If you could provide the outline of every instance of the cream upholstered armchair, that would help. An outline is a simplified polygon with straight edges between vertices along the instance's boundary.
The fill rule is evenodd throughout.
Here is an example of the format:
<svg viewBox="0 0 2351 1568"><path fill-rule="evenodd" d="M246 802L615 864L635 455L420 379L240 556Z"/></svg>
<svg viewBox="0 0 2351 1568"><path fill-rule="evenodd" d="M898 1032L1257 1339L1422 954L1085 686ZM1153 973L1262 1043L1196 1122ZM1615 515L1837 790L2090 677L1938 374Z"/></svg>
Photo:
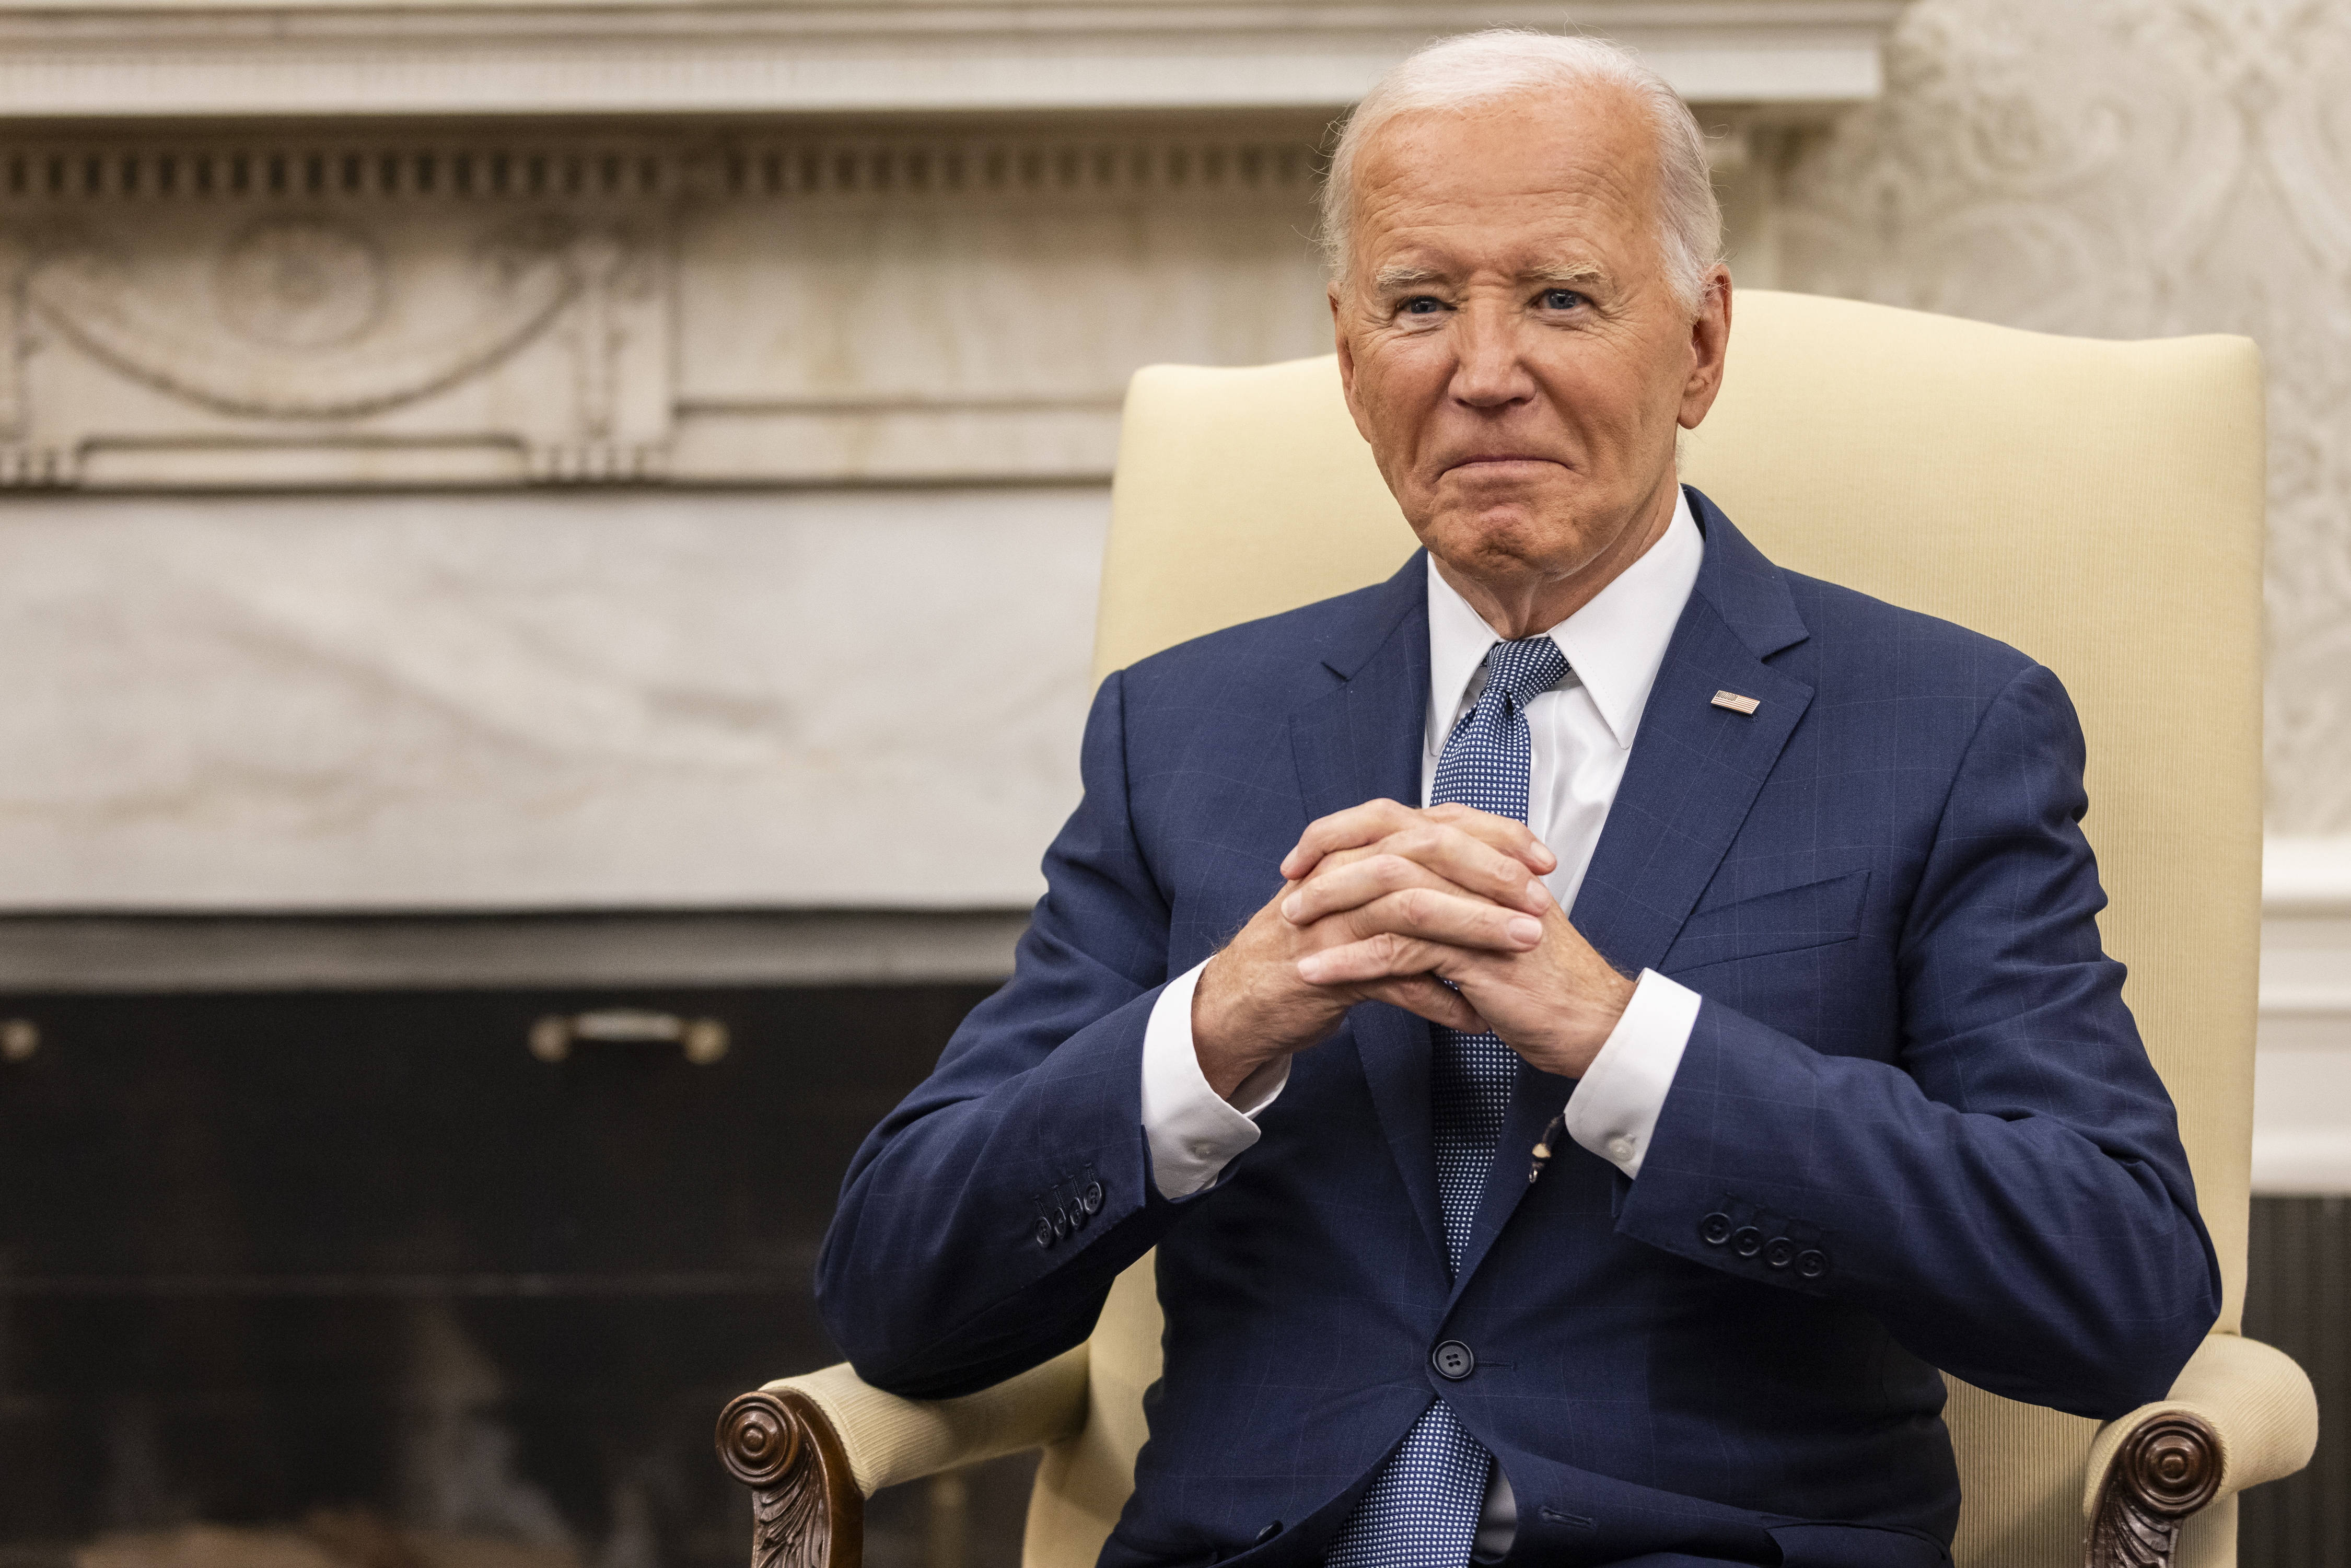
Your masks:
<svg viewBox="0 0 2351 1568"><path fill-rule="evenodd" d="M1689 436L1683 467L1774 560L2006 639L2053 668L2074 695L2088 736L2092 837L2112 901L2103 934L2131 971L2126 992L2174 1099L2226 1284L2224 1315L2165 1400L2104 1425L2003 1400L1955 1381L1948 1414L1965 1490L1955 1556L1961 1568L2233 1564L2236 1491L2301 1469L2316 1439L2310 1383L2287 1356L2239 1336L2245 1272L2259 890L2262 404L2256 350L2239 338L2122 343L2049 337L1823 298L1740 294L1725 389L1707 423ZM1343 408L1332 360L1234 371L1155 367L1135 376L1127 406L1098 629L1098 674L1195 635L1385 579L1415 544ZM1027 1525L1026 1568L1085 1568L1116 1520L1144 1433L1141 1395L1159 1371L1159 1314L1148 1257L1120 1279L1088 1343L999 1386L954 1401L908 1402L867 1387L844 1365L772 1384L731 1404L718 1430L725 1462L758 1492L755 1563L854 1568L862 1500L877 1489L1009 1451L1044 1448Z"/></svg>

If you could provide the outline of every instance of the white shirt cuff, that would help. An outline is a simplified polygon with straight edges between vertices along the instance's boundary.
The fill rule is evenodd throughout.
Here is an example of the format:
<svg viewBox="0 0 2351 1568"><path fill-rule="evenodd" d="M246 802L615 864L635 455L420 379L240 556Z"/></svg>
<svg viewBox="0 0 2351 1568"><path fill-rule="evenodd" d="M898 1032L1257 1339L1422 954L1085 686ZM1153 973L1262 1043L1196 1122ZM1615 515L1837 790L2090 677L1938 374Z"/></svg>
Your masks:
<svg viewBox="0 0 2351 1568"><path fill-rule="evenodd" d="M1163 1197L1176 1200L1212 1186L1230 1160L1255 1145L1261 1133L1253 1119L1276 1099L1288 1081L1289 1059L1283 1056L1256 1071L1238 1087L1231 1103L1214 1092L1199 1066L1191 1027L1192 1002L1204 961L1165 985L1147 1020L1142 1057L1141 1110L1143 1126L1152 1158L1154 1180Z"/></svg>
<svg viewBox="0 0 2351 1568"><path fill-rule="evenodd" d="M1700 995L1652 970L1644 970L1625 1010L1569 1099L1564 1129L1578 1145L1636 1178L1701 1006Z"/></svg>

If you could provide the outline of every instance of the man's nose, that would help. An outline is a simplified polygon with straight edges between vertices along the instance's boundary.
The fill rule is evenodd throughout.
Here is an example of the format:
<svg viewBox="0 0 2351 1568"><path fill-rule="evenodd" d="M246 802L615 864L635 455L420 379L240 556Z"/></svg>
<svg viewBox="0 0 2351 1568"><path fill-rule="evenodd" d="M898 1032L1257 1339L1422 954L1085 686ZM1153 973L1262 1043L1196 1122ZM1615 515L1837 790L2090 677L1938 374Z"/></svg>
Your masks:
<svg viewBox="0 0 2351 1568"><path fill-rule="evenodd" d="M1471 306L1456 315L1454 331L1457 363L1450 391L1457 400L1477 408L1499 408L1533 396L1534 385L1524 362L1518 322L1510 312Z"/></svg>

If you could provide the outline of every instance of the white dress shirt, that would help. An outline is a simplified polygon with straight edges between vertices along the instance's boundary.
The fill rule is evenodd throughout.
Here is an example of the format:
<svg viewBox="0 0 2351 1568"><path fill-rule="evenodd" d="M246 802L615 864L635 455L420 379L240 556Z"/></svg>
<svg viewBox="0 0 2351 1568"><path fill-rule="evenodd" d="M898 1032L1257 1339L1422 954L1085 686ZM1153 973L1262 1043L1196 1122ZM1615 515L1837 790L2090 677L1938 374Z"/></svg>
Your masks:
<svg viewBox="0 0 2351 1568"><path fill-rule="evenodd" d="M1678 496L1675 517L1660 539L1584 606L1549 632L1569 664L1570 676L1527 704L1531 748L1528 826L1559 860L1544 883L1563 908L1572 909L1624 774L1642 713L1703 559L1704 545L1685 496ZM1142 1118L1157 1187L1172 1200L1205 1190L1260 1135L1255 1118L1278 1096L1289 1078L1288 1057L1268 1063L1242 1083L1229 1103L1208 1087L1190 1032L1192 997L1204 963L1165 986L1147 1022L1142 1066ZM1646 969L1625 1012L1571 1097L1565 1129L1577 1144L1635 1178L1699 1009L1697 993ZM1446 737L1483 689L1488 653L1501 639L1437 572L1433 558L1426 568L1431 677L1420 799L1426 800Z"/></svg>

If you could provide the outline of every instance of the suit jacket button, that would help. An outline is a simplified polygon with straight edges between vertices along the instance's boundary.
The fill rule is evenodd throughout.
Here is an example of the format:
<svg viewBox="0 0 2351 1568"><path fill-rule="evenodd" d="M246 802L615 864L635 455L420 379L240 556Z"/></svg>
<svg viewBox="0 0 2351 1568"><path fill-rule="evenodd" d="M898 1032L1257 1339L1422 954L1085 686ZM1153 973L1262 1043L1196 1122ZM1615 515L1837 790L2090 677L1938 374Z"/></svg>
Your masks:
<svg viewBox="0 0 2351 1568"><path fill-rule="evenodd" d="M1090 1216L1099 1211L1104 1199L1104 1188L1099 1180L1090 1181L1080 1200L1084 1213Z"/></svg>
<svg viewBox="0 0 2351 1568"><path fill-rule="evenodd" d="M1721 1246L1729 1239L1734 1227L1729 1216L1719 1211L1707 1214L1698 1223L1698 1232L1701 1241L1709 1246Z"/></svg>
<svg viewBox="0 0 2351 1568"><path fill-rule="evenodd" d="M1057 1238L1050 1220L1041 1217L1038 1219L1033 1235L1037 1244L1042 1248L1051 1248Z"/></svg>
<svg viewBox="0 0 2351 1568"><path fill-rule="evenodd" d="M1266 1525L1257 1535L1253 1544L1261 1545L1280 1534L1284 1527L1283 1522L1278 1520Z"/></svg>
<svg viewBox="0 0 2351 1568"><path fill-rule="evenodd" d="M1431 1364L1441 1375L1450 1380L1458 1381L1470 1375L1476 1366L1476 1359L1471 1348L1460 1342L1449 1340L1438 1344L1431 1354Z"/></svg>
<svg viewBox="0 0 2351 1568"><path fill-rule="evenodd" d="M1763 1258L1768 1267L1776 1270L1785 1269L1795 1260L1798 1249L1793 1241L1784 1237L1773 1238L1764 1248Z"/></svg>
<svg viewBox="0 0 2351 1568"><path fill-rule="evenodd" d="M1825 1275L1829 1268L1829 1260L1822 1249L1809 1249L1797 1253L1794 1262L1798 1275L1806 1280L1816 1280Z"/></svg>
<svg viewBox="0 0 2351 1568"><path fill-rule="evenodd" d="M1050 1226L1054 1235L1057 1239L1066 1235L1070 1228L1069 1218L1065 1209L1058 1207L1050 1214Z"/></svg>
<svg viewBox="0 0 2351 1568"><path fill-rule="evenodd" d="M1753 1258L1761 1249L1763 1240L1761 1230L1751 1225L1737 1228L1730 1238L1730 1245L1733 1251L1741 1258Z"/></svg>

